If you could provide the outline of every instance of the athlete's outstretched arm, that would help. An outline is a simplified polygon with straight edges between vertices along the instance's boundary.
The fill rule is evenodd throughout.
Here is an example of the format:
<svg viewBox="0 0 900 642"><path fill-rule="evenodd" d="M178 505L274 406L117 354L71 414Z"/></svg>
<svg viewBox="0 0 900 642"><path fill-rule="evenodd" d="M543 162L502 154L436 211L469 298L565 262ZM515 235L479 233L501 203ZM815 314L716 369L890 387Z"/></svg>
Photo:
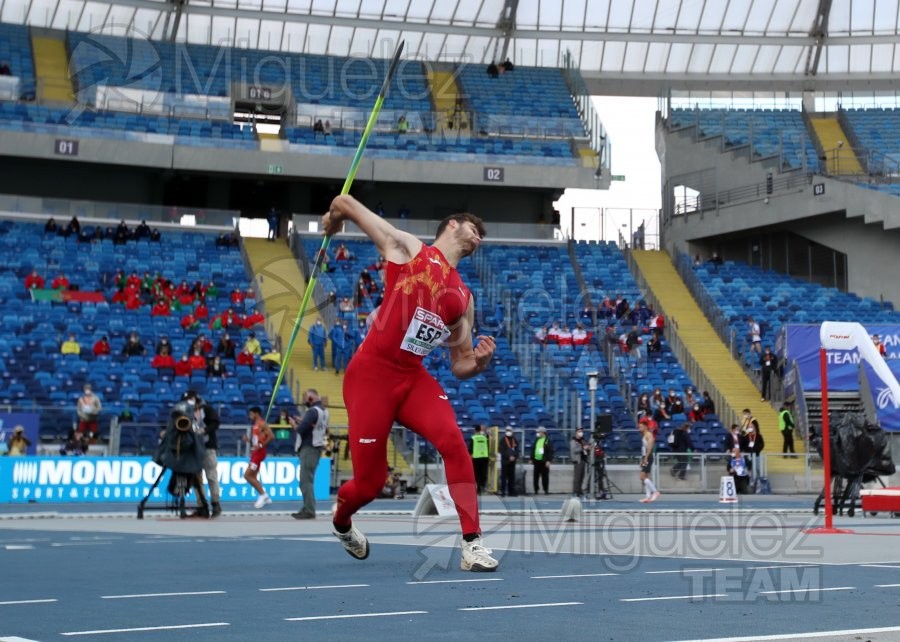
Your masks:
<svg viewBox="0 0 900 642"><path fill-rule="evenodd" d="M473 346L471 332L474 325L474 302L470 296L465 315L453 327L449 341L451 368L452 373L459 379L467 379L475 376L487 368L496 348L494 337L478 335L478 346Z"/></svg>
<svg viewBox="0 0 900 642"><path fill-rule="evenodd" d="M405 264L419 252L423 244L414 236L406 232L399 230L367 208L350 195L339 195L332 201L329 212L323 216L322 225L325 234L332 236L340 232L343 222L349 220L355 224L373 241L381 256L394 263Z"/></svg>

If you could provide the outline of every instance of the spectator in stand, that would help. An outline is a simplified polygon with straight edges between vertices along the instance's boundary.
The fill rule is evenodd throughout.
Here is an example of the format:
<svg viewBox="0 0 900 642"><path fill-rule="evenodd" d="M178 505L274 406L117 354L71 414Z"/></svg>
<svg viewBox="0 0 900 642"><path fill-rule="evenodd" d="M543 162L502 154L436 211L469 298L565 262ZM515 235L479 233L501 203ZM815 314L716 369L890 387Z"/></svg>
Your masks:
<svg viewBox="0 0 900 642"><path fill-rule="evenodd" d="M656 388L651 396L650 403L652 410L652 417L657 422L670 419L671 417L668 412L666 399L662 394L660 389Z"/></svg>
<svg viewBox="0 0 900 642"><path fill-rule="evenodd" d="M560 325L558 321L554 321L550 327L547 332L546 343L557 343L558 345L559 339L560 329Z"/></svg>
<svg viewBox="0 0 900 642"><path fill-rule="evenodd" d="M704 415L715 414L716 410L715 405L708 391L703 392L702 406L704 410Z"/></svg>
<svg viewBox="0 0 900 642"><path fill-rule="evenodd" d="M874 345L882 357L886 357L886 348L885 344L881 340L879 334L874 334L871 338Z"/></svg>
<svg viewBox="0 0 900 642"><path fill-rule="evenodd" d="M203 356L211 353L213 349L212 343L202 334L201 334L192 341L189 352L192 353L198 349Z"/></svg>
<svg viewBox="0 0 900 642"><path fill-rule="evenodd" d="M686 408L692 407L694 403L699 403L700 400L696 398L693 388L689 385L685 386L683 401Z"/></svg>
<svg viewBox="0 0 900 642"><path fill-rule="evenodd" d="M728 454L736 447L740 448L744 442L744 438L741 434L740 427L736 424L731 424L730 428L726 430L726 433L724 439L724 451Z"/></svg>
<svg viewBox="0 0 900 642"><path fill-rule="evenodd" d="M623 298L617 302L615 312L615 317L619 320L627 319L629 314L631 310L630 305L627 298Z"/></svg>
<svg viewBox="0 0 900 642"><path fill-rule="evenodd" d="M66 355L73 355L77 356L80 355L81 348L74 334L69 334L68 339L61 344L61 354Z"/></svg>
<svg viewBox="0 0 900 642"><path fill-rule="evenodd" d="M177 298L177 302L179 307L185 307L190 308L194 303L195 299L195 295L189 290L186 292L183 291L178 294Z"/></svg>
<svg viewBox="0 0 900 642"><path fill-rule="evenodd" d="M362 307L367 299L369 298L369 290L364 279L360 277L357 282L356 286L355 297L356 304L358 308Z"/></svg>
<svg viewBox="0 0 900 642"><path fill-rule="evenodd" d="M193 330L199 327L200 322L192 312L188 312L185 316L183 316L180 322L182 329L186 332L190 330Z"/></svg>
<svg viewBox="0 0 900 642"><path fill-rule="evenodd" d="M343 242L338 247L335 253L335 261L348 261L352 259L352 255L349 250Z"/></svg>
<svg viewBox="0 0 900 642"><path fill-rule="evenodd" d="M691 409L688 413L688 421L692 423L698 421L702 421L704 417L704 412L699 402L695 402L691 405Z"/></svg>
<svg viewBox="0 0 900 642"><path fill-rule="evenodd" d="M167 345L163 345L160 350L153 358L151 361L151 367L156 369L163 368L168 368L173 369L177 366L175 360L171 353L170 347Z"/></svg>
<svg viewBox="0 0 900 642"><path fill-rule="evenodd" d="M236 353L236 345L227 332L221 336L216 348L216 355L228 359L235 359Z"/></svg>
<svg viewBox="0 0 900 642"><path fill-rule="evenodd" d="M190 361L190 358L188 354L184 354L178 362L176 362L174 370L175 372L175 376L185 376L191 378L193 371Z"/></svg>
<svg viewBox="0 0 900 642"><path fill-rule="evenodd" d="M751 343L750 350L752 352L762 353L761 338L761 330L759 326L751 316L748 321L748 337Z"/></svg>
<svg viewBox="0 0 900 642"><path fill-rule="evenodd" d="M102 406L99 398L92 392L92 388L90 384L83 385L83 394L78 400L76 404L76 413L79 419L78 428L78 432L87 435L92 439L96 437L98 430L98 421Z"/></svg>
<svg viewBox="0 0 900 642"><path fill-rule="evenodd" d="M117 286L117 289L111 299L112 303L116 304L118 303L125 304L128 298L125 290L124 286Z"/></svg>
<svg viewBox="0 0 900 642"><path fill-rule="evenodd" d="M397 134L406 134L409 129L409 125L405 115L401 115L398 120L397 125Z"/></svg>
<svg viewBox="0 0 900 642"><path fill-rule="evenodd" d="M150 238L151 230L146 221L147 220L142 220L140 224L136 228L134 234L134 239L139 240L145 238Z"/></svg>
<svg viewBox="0 0 900 642"><path fill-rule="evenodd" d="M104 241L104 231L102 226L96 225L90 240L94 243Z"/></svg>
<svg viewBox="0 0 900 642"><path fill-rule="evenodd" d="M125 287L125 308L127 311L139 309L144 303L140 295L139 289L130 285Z"/></svg>
<svg viewBox="0 0 900 642"><path fill-rule="evenodd" d="M325 346L327 342L327 337L325 328L322 319L318 318L315 323L310 329L308 333L308 342L311 346L313 355L313 364L314 372L320 369L325 370Z"/></svg>
<svg viewBox="0 0 900 642"><path fill-rule="evenodd" d="M650 318L648 322L648 326L652 331L656 331L661 335L663 330L665 326L665 317L661 314L657 313L656 315Z"/></svg>
<svg viewBox="0 0 900 642"><path fill-rule="evenodd" d="M120 221L120 222L115 231L115 234L117 238L121 237L128 241L132 236L131 232L124 219Z"/></svg>
<svg viewBox="0 0 900 642"><path fill-rule="evenodd" d="M253 313L244 318L242 325L244 329L249 329L256 325L260 325L264 324L265 320L265 316L261 313L255 310Z"/></svg>
<svg viewBox="0 0 900 642"><path fill-rule="evenodd" d="M666 413L670 418L677 414L685 414L685 410L683 400L676 392L676 391L673 387L669 392L665 402L666 406Z"/></svg>
<svg viewBox="0 0 900 642"><path fill-rule="evenodd" d="M141 286L142 282L136 271L134 271L127 277L125 285L134 289L140 291Z"/></svg>
<svg viewBox="0 0 900 642"><path fill-rule="evenodd" d="M273 347L259 358L267 370L272 371L276 371L280 369L282 356L280 352Z"/></svg>
<svg viewBox="0 0 900 642"><path fill-rule="evenodd" d="M223 378L227 376L227 370L220 356L216 355L209 362L206 373L208 377L216 377Z"/></svg>
<svg viewBox="0 0 900 642"><path fill-rule="evenodd" d="M161 354L163 349L168 349L170 355L172 351L172 347L166 335L161 335L160 338L155 347L154 354L157 355Z"/></svg>
<svg viewBox="0 0 900 642"><path fill-rule="evenodd" d="M648 342L647 347L648 354L657 354L662 353L663 346L660 334L657 330L654 330Z"/></svg>
<svg viewBox="0 0 900 642"><path fill-rule="evenodd" d="M127 357L146 356L146 349L142 344L139 336L137 332L131 332L127 341L121 353Z"/></svg>
<svg viewBox="0 0 900 642"><path fill-rule="evenodd" d="M337 319L329 332L328 337L331 343L331 351L332 365L337 375L341 370L346 368L346 364L343 361L346 337L344 332L344 328Z"/></svg>
<svg viewBox="0 0 900 642"><path fill-rule="evenodd" d="M604 296L600 304L598 304L598 317L611 318L615 313L615 304L611 301L609 296Z"/></svg>
<svg viewBox="0 0 900 642"><path fill-rule="evenodd" d="M487 75L491 78L498 78L500 73L499 68L493 60L487 67Z"/></svg>
<svg viewBox="0 0 900 642"><path fill-rule="evenodd" d="M548 326L542 326L535 331L534 336L534 341L542 345L546 343L548 338Z"/></svg>
<svg viewBox="0 0 900 642"><path fill-rule="evenodd" d="M93 345L92 351L95 357L103 356L107 356L111 354L111 347L108 340L108 336L104 335Z"/></svg>
<svg viewBox="0 0 900 642"><path fill-rule="evenodd" d="M331 120L326 119L323 126L323 132L325 136L329 136L332 135L332 127L330 121Z"/></svg>
<svg viewBox="0 0 900 642"><path fill-rule="evenodd" d="M36 268L25 278L24 284L26 289L44 289L45 282L42 276L41 277Z"/></svg>
<svg viewBox="0 0 900 642"><path fill-rule="evenodd" d="M177 287L175 291L176 296L180 297L184 295L191 294L191 287L184 278Z"/></svg>
<svg viewBox="0 0 900 642"><path fill-rule="evenodd" d="M236 365L240 366L244 365L248 366L252 368L255 364L255 362L253 354L249 353L245 347L236 357Z"/></svg>
<svg viewBox="0 0 900 642"><path fill-rule="evenodd" d="M153 228L150 233L149 238L150 242L160 242L161 238L161 233L157 228Z"/></svg>
<svg viewBox="0 0 900 642"><path fill-rule="evenodd" d="M171 310L169 301L165 298L159 298L151 309L151 317L167 317L171 316Z"/></svg>
<svg viewBox="0 0 900 642"><path fill-rule="evenodd" d="M514 70L514 64L510 61L511 60L507 57L503 63L501 65L505 73L506 72L510 72Z"/></svg>
<svg viewBox="0 0 900 642"><path fill-rule="evenodd" d="M57 234L59 228L54 218L50 217L46 223L44 230L45 234Z"/></svg>
<svg viewBox="0 0 900 642"><path fill-rule="evenodd" d="M625 344L627 353L629 357L637 362L640 362L642 355L640 348L642 341L639 335L637 328L634 328L627 334Z"/></svg>
<svg viewBox="0 0 900 642"><path fill-rule="evenodd" d="M58 276L51 282L51 289L58 290L66 290L70 289L70 283L68 279L61 271Z"/></svg>
<svg viewBox="0 0 900 642"><path fill-rule="evenodd" d="M272 205L267 216L268 230L267 239L271 242L276 241L278 237L279 217L276 207Z"/></svg>
<svg viewBox="0 0 900 642"><path fill-rule="evenodd" d="M73 217L67 225L65 237L72 234L79 235L81 231L81 225L78 220L77 216L73 216Z"/></svg>
<svg viewBox="0 0 900 642"><path fill-rule="evenodd" d="M646 393L642 393L638 399L637 412L639 416L651 416L654 414L651 405L650 400L650 396Z"/></svg>
<svg viewBox="0 0 900 642"><path fill-rule="evenodd" d="M578 322L575 329L572 332L572 341L573 345L578 346L588 345L590 338L590 333L585 330L582 323Z"/></svg>
<svg viewBox="0 0 900 642"><path fill-rule="evenodd" d="M195 348L191 353L189 360L190 366L191 364L192 373L201 370L205 371L207 366L207 362L202 352L199 348Z"/></svg>
<svg viewBox="0 0 900 642"><path fill-rule="evenodd" d="M255 332L250 332L249 336L244 345L243 350L247 352L252 355L260 355L262 351L261 350L261 345L259 341L256 337Z"/></svg>
<svg viewBox="0 0 900 642"><path fill-rule="evenodd" d="M352 303L348 297L342 297L339 303L339 311L343 313L346 312L353 312L354 308Z"/></svg>
<svg viewBox="0 0 900 642"><path fill-rule="evenodd" d="M200 280L196 280L191 288L191 292L195 297L202 298L206 296L207 289Z"/></svg>
<svg viewBox="0 0 900 642"><path fill-rule="evenodd" d="M221 323L223 328L240 328L242 324L240 315L234 312L233 308L228 308L221 316Z"/></svg>
<svg viewBox="0 0 900 642"><path fill-rule="evenodd" d="M767 401L771 396L771 378L774 371L776 370L777 360L770 347L766 347L759 359L759 363L761 374L761 401Z"/></svg>
<svg viewBox="0 0 900 642"><path fill-rule="evenodd" d="M560 346L564 346L571 347L573 339L572 338L572 333L567 326L563 325L560 329L557 338L557 342Z"/></svg>
<svg viewBox="0 0 900 642"><path fill-rule="evenodd" d="M324 125L322 119L318 119L314 122L313 129L314 134L320 133L324 135Z"/></svg>
<svg viewBox="0 0 900 642"><path fill-rule="evenodd" d="M204 320L208 319L209 315L208 308L205 301L205 298L201 295L194 310L193 315L197 320Z"/></svg>

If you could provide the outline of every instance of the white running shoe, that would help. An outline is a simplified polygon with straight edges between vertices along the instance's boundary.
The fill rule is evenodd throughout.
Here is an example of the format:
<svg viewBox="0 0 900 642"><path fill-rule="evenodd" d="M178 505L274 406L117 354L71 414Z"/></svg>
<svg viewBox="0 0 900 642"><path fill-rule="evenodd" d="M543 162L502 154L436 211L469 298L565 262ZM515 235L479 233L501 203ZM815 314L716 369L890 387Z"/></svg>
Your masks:
<svg viewBox="0 0 900 642"><path fill-rule="evenodd" d="M465 571L482 572L492 572L496 570L498 566L498 561L490 556L493 551L483 546L481 538L478 538L470 542L462 541L461 546L461 561L460 568Z"/></svg>
<svg viewBox="0 0 900 642"><path fill-rule="evenodd" d="M262 494L256 501L254 505L255 509L260 509L267 505L272 503L272 501L268 494Z"/></svg>
<svg viewBox="0 0 900 642"><path fill-rule="evenodd" d="M657 492L652 493L650 497L647 499L648 503L654 502L660 497L661 493L659 491L655 491Z"/></svg>
<svg viewBox="0 0 900 642"><path fill-rule="evenodd" d="M355 525L351 525L350 530L346 533L341 533L333 529L333 534L338 538L347 552L353 557L360 560L366 559L369 554L369 547L367 538Z"/></svg>

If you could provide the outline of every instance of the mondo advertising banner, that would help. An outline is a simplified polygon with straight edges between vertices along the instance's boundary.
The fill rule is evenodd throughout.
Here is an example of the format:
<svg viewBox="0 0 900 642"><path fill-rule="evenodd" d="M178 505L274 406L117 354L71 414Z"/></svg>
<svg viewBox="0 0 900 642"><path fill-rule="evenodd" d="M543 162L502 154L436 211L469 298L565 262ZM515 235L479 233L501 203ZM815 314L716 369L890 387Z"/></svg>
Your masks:
<svg viewBox="0 0 900 642"><path fill-rule="evenodd" d="M787 325L785 332L785 355L788 364L797 362L799 378L798 384L804 393L821 391L820 367L820 325ZM859 391L859 365L861 360L857 350L829 350L825 352L828 365L828 389L835 392ZM891 360L900 359L900 325L873 325L865 325L866 332L871 336L878 334L886 349L886 358L889 366Z"/></svg>
<svg viewBox="0 0 900 642"><path fill-rule="evenodd" d="M11 503L45 502L60 503L138 502L146 496L162 469L148 457L0 457L0 502ZM259 479L273 500L294 502L302 498L298 484L300 467L298 459L270 457L264 461L260 469ZM249 462L244 458L223 457L218 459L218 474L222 502L254 501L257 496L256 491L242 478ZM316 469L314 492L316 499L328 499L330 492L331 459L323 458ZM165 491L170 473L166 475L154 491L150 501L165 501L167 495Z"/></svg>

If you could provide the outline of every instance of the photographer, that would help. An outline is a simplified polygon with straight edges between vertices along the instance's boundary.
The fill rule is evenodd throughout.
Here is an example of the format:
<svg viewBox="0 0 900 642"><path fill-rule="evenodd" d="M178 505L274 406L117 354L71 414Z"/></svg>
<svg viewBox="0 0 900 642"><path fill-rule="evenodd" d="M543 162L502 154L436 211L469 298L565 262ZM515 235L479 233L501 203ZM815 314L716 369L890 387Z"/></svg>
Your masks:
<svg viewBox="0 0 900 642"><path fill-rule="evenodd" d="M184 394L183 399L194 405L194 430L203 438L206 449L202 465L210 490L211 512L203 513L203 506L205 499L203 488L203 474L197 474L197 485L198 502L197 517L218 517L222 512L220 501L220 490L218 481L217 462L217 433L220 423L219 415L214 408L202 399L196 391L190 390Z"/></svg>
<svg viewBox="0 0 900 642"><path fill-rule="evenodd" d="M308 389L304 395L304 404L308 409L302 418L291 417L289 421L297 433L295 444L295 449L299 456L300 462L300 489L303 500L303 506L301 510L290 515L296 519L316 519L316 508L314 492L314 484L315 474L321 455L326 443L329 415L315 389Z"/></svg>
<svg viewBox="0 0 900 642"><path fill-rule="evenodd" d="M575 432L570 444L570 454L574 467L573 484L572 493L573 497L584 498L584 492L583 488L585 473L590 460L591 448L590 442L584 438L583 430L579 428Z"/></svg>
<svg viewBox="0 0 900 642"><path fill-rule="evenodd" d="M594 442L594 454L593 469L596 488L595 500L605 500L611 498L605 485L606 481L606 463L605 452L600 441Z"/></svg>

